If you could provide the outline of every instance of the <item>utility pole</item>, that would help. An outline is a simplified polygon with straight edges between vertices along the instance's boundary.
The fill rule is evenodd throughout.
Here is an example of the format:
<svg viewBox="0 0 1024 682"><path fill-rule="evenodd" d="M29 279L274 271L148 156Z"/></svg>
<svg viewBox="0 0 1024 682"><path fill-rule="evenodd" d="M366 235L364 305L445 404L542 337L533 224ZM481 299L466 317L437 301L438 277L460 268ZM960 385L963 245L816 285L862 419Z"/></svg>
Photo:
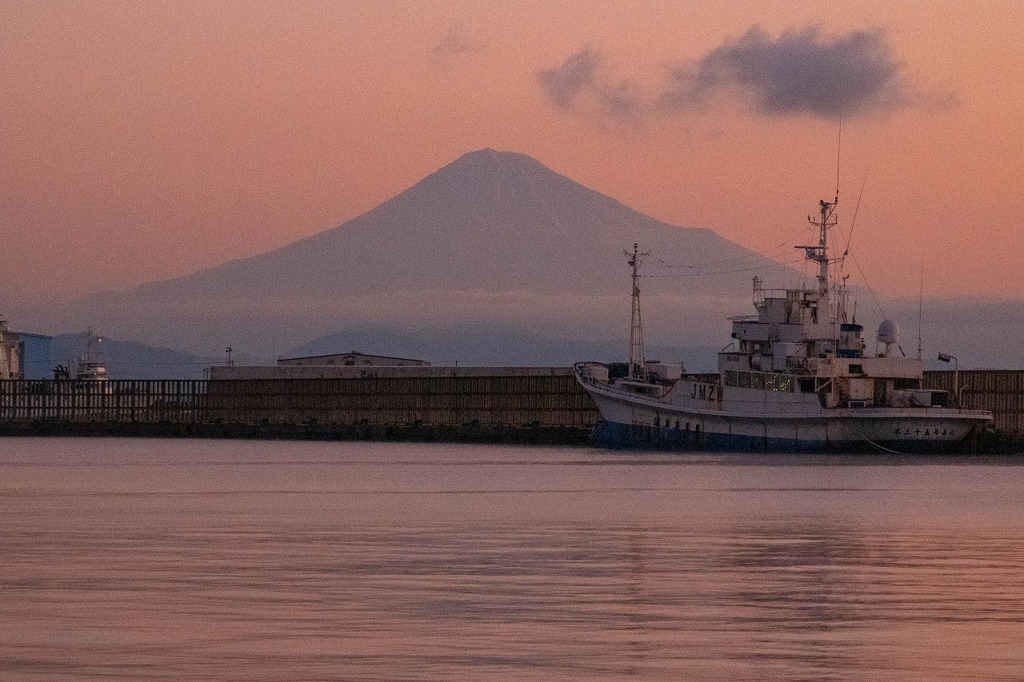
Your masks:
<svg viewBox="0 0 1024 682"><path fill-rule="evenodd" d="M639 275L639 268L643 258L650 254L646 252L640 252L635 242L633 252L625 251L631 269L632 287L632 304L629 361L629 378L646 381L647 377L640 300Z"/></svg>

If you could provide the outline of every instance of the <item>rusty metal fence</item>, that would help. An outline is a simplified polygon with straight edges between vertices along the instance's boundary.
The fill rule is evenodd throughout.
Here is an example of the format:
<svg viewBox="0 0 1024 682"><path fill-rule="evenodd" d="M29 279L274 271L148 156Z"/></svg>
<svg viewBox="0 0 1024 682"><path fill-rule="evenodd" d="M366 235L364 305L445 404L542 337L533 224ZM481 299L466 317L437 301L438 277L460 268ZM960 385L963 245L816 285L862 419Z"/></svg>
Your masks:
<svg viewBox="0 0 1024 682"><path fill-rule="evenodd" d="M0 380L0 421L24 422L31 421L85 422L96 421L155 422L200 422L208 418L205 410L206 380L121 380L99 381L49 380Z"/></svg>
<svg viewBox="0 0 1024 682"><path fill-rule="evenodd" d="M287 379L210 381L205 407L210 418L247 423L262 421L281 422L318 421L322 423L393 425L458 426L471 424L490 426L591 427L597 422L597 411L591 399L570 376L476 376L472 377L374 377L343 379Z"/></svg>
<svg viewBox="0 0 1024 682"><path fill-rule="evenodd" d="M19 380L0 381L0 421L17 422L44 421L68 422L213 423L299 423L454 426L468 425L499 426L590 427L597 421L597 409L571 376L479 376L471 377L433 377L236 380L131 380L87 381Z"/></svg>

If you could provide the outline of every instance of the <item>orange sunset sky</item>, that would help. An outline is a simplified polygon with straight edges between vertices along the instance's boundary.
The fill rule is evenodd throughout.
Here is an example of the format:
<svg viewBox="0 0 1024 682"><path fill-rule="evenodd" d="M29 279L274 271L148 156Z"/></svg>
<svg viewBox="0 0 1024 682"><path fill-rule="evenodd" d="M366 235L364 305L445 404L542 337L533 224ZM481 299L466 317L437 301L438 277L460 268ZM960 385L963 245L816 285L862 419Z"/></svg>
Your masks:
<svg viewBox="0 0 1024 682"><path fill-rule="evenodd" d="M852 247L870 285L890 295L916 295L923 263L925 294L1022 296L1024 135L1024 2L740 2L731 1L299 2L222 1L60 2L0 2L0 186L0 223L5 251L0 307L18 301L60 300L177 275L269 250L340 224L376 206L467 151L486 147L527 153L556 171L668 223L707 227L747 247L763 250L792 236L816 205L835 191L838 121L842 117L841 216L848 224L864 184ZM806 56L839 65L862 89L837 100L805 92L800 73ZM783 65L764 76L763 65Z"/></svg>

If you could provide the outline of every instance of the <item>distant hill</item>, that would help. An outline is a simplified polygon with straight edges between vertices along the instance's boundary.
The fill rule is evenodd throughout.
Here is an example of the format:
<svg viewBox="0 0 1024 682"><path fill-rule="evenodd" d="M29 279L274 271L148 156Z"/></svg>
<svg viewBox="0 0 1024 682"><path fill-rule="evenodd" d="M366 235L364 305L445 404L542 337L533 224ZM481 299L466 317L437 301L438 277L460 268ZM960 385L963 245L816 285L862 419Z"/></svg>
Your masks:
<svg viewBox="0 0 1024 682"><path fill-rule="evenodd" d="M93 344L93 350L103 359L111 379L201 379L205 377L204 369L213 364L223 363L226 358L206 358L183 352L160 347L146 345L135 341L123 341L102 337L102 341ZM50 368L59 364L66 366L73 365L74 360L85 355L89 332L80 332L54 336L51 347Z"/></svg>
<svg viewBox="0 0 1024 682"><path fill-rule="evenodd" d="M629 280L623 252L635 242L650 253L643 285L649 340L654 344L688 347L717 344L728 335L727 315L750 313L750 276L760 274L781 285L794 284L798 274L705 229L677 227L656 220L558 174L528 156L486 149L466 154L380 206L340 226L265 254L226 263L185 277L146 284L129 291L91 296L60 312L65 324L92 325L118 335L215 356L226 344L256 355L273 356L310 339L357 329L384 328L410 336L423 329L447 330L456 343L470 340L458 331L465 327L501 327L538 338L620 342L629 332ZM523 356L512 335L504 341L506 357ZM663 267L664 260L681 267Z"/></svg>
<svg viewBox="0 0 1024 682"><path fill-rule="evenodd" d="M283 353L288 357L342 353L354 350L372 349L375 353L426 360L436 365L489 366L569 366L578 361L589 360L610 362L621 361L628 354L627 343L615 340L598 340L582 338L554 338L505 326L488 326L479 324L446 330L437 329L421 330L414 334L387 328L355 328L319 338ZM718 347L690 347L654 345L647 348L648 358L669 361L683 361L688 371L702 372L715 370Z"/></svg>

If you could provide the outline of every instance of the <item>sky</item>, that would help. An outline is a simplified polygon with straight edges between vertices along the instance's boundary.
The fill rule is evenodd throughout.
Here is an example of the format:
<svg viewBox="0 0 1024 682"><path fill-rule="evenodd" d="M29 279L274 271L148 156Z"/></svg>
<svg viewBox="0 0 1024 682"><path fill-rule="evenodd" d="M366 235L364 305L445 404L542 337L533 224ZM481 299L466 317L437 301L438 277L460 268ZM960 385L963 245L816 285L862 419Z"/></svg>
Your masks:
<svg viewBox="0 0 1024 682"><path fill-rule="evenodd" d="M554 170L658 219L682 226L707 227L749 248L763 251L790 237L839 185L840 214L856 261L853 278L889 295L992 296L1024 298L1021 184L1024 172L1024 2L906 2L564 1L305 2L149 0L145 2L4 0L0 2L0 230L5 248L0 307L19 301L59 301L181 275L276 248L355 218L467 152L486 147L529 154Z"/></svg>

